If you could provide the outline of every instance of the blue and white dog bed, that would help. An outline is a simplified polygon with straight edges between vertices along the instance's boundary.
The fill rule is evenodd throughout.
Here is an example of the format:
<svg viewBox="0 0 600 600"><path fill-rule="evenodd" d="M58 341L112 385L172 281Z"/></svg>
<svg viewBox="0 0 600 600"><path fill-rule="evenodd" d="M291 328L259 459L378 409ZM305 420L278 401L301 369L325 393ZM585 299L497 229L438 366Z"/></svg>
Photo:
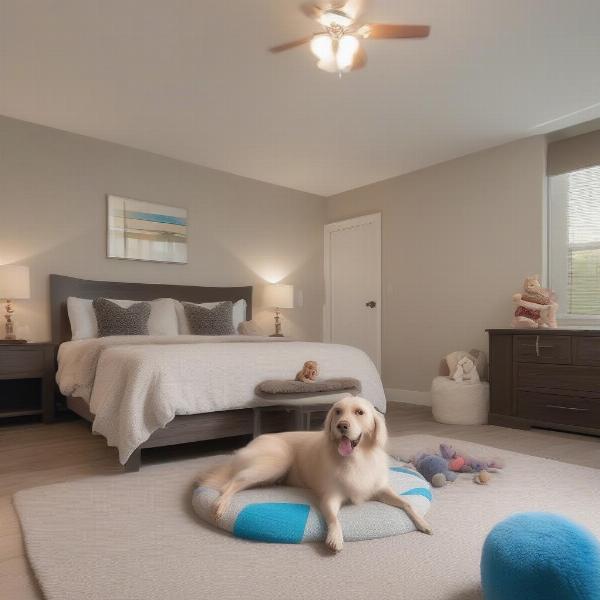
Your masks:
<svg viewBox="0 0 600 600"><path fill-rule="evenodd" d="M264 542L283 543L295 543L321 541L326 538L326 525L310 493L305 489L279 486L241 491L233 496L231 505L217 525L237 537ZM357 541L397 535L414 531L415 526L403 510L375 501L371 501L360 505L348 505L341 508L339 515L345 541ZM418 514L424 516L429 509L432 499L430 484L415 471L397 464L391 464L389 478L392 488L409 502ZM199 487L194 490L192 502L195 512L204 520L212 524L212 505L219 492L207 487Z"/></svg>

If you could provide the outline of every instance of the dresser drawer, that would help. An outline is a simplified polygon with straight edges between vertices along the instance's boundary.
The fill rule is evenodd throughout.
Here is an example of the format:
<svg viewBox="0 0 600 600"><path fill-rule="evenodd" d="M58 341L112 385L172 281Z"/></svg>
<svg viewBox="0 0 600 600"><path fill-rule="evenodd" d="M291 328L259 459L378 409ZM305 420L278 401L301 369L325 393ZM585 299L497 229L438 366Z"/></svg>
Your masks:
<svg viewBox="0 0 600 600"><path fill-rule="evenodd" d="M514 355L517 362L560 364L571 364L571 338L568 336L546 335L514 335Z"/></svg>
<svg viewBox="0 0 600 600"><path fill-rule="evenodd" d="M576 336L572 338L573 348L573 363L579 365L595 365L600 366L600 337L596 336Z"/></svg>
<svg viewBox="0 0 600 600"><path fill-rule="evenodd" d="M517 413L519 417L542 423L548 423L560 425L570 425L591 428L600 428L600 398L585 398L548 394L537 392L519 391L517 397Z"/></svg>
<svg viewBox="0 0 600 600"><path fill-rule="evenodd" d="M517 388L533 388L549 390L553 389L560 390L570 390L574 391L596 393L600 394L600 367L594 367L563 365L530 364L517 364L515 384Z"/></svg>
<svg viewBox="0 0 600 600"><path fill-rule="evenodd" d="M44 350L40 348L33 348L29 349L25 348L18 350L0 347L0 377L8 378L12 377L19 378L21 375L36 372L40 373L44 371L45 363L45 359Z"/></svg>

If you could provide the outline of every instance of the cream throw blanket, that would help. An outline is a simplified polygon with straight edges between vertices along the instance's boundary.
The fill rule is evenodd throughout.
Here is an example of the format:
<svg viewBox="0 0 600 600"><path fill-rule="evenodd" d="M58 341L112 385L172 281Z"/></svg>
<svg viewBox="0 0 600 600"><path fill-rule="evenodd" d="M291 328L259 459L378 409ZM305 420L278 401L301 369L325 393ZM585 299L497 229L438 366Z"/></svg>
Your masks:
<svg viewBox="0 0 600 600"><path fill-rule="evenodd" d="M374 365L365 353L354 347L330 344L289 341L285 338L272 338L245 336L119 336L64 342L59 349L57 381L63 394L85 397L94 416L93 431L102 434L109 444L118 448L120 461L124 464L135 449L149 438L154 431L165 426L176 416L245 408L257 403L254 391L259 382L269 379L291 379L306 360L316 360L319 364L321 376L327 378L350 376L360 379L363 397L368 399L381 411L385 412L385 397L380 377Z"/></svg>

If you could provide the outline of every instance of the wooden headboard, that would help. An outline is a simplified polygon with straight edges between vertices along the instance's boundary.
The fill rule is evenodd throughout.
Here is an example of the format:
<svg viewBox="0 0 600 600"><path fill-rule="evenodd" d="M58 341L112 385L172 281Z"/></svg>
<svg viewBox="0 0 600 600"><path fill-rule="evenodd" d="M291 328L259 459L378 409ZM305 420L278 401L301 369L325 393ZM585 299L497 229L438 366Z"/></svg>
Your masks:
<svg viewBox="0 0 600 600"><path fill-rule="evenodd" d="M71 296L80 298L93 299L98 297L147 301L159 298L173 298L178 300L197 303L223 301L229 300L233 302L243 299L247 302L246 317L249 321L252 316L252 286L236 287L210 287L158 284L111 282L86 280L59 275L51 274L50 279L51 327L52 333L52 342L58 344L71 339L71 330L67 312L67 298Z"/></svg>

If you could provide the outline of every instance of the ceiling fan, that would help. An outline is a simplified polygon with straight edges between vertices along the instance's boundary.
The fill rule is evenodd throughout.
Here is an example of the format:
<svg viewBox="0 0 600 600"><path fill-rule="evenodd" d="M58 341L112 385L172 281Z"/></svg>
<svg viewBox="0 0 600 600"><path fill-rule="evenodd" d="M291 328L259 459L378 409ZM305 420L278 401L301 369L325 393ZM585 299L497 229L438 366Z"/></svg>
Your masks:
<svg viewBox="0 0 600 600"><path fill-rule="evenodd" d="M357 22L361 6L361 0L348 0L344 2L330 2L322 6L311 3L305 3L300 6L301 11L308 17L318 22L324 31L270 48L270 52L276 53L309 43L311 51L318 60L317 67L328 72L341 74L364 67L366 63L366 54L360 43L359 39L391 39L428 37L430 30L429 25L402 25L374 23L370 24L361 24Z"/></svg>

